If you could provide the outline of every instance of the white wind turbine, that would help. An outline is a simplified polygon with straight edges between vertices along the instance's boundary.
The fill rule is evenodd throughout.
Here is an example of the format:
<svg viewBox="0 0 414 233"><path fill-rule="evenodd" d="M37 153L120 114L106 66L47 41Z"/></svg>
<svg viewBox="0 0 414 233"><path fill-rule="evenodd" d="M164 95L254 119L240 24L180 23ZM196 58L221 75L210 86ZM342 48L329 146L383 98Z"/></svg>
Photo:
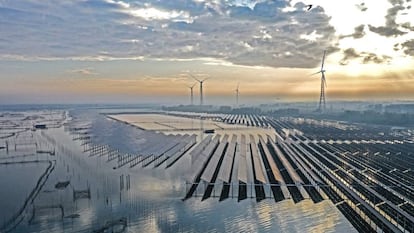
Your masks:
<svg viewBox="0 0 414 233"><path fill-rule="evenodd" d="M312 74L313 75L320 73L321 73L321 86L320 95L319 106L318 110L320 111L325 110L326 106L325 92L325 88L327 88L327 85L325 75L326 70L324 68L324 63L326 54L326 50L324 50L324 54L323 55L321 67L320 71L317 72Z"/></svg>
<svg viewBox="0 0 414 233"><path fill-rule="evenodd" d="M203 105L203 85L204 81L205 81L210 78L206 78L202 80L198 79L191 74L190 75L191 77L200 83L200 105Z"/></svg>

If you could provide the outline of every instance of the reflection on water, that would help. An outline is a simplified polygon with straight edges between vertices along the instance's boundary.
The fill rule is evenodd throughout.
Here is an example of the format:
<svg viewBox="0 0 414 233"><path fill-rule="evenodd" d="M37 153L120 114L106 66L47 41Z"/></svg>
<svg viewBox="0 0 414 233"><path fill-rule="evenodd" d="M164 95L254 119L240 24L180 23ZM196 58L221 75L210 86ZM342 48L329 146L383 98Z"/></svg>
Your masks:
<svg viewBox="0 0 414 233"><path fill-rule="evenodd" d="M14 214L18 212L21 207L23 206L25 201L35 186L42 173L46 170L48 164L42 163L36 163L32 163L20 164L0 164L0 188L0 200L2 200L0 203L0 218L2 223L9 219L11 219Z"/></svg>
<svg viewBox="0 0 414 233"><path fill-rule="evenodd" d="M258 204L254 198L239 202L235 199L229 199L219 203L215 197L203 201L199 198L192 198L184 202L180 199L185 196L185 184L184 175L189 169L189 158L183 158L174 166L168 169L160 168L155 169L135 167L131 169L126 167L113 170L114 162L107 163L105 157L90 157L83 152L79 141L74 141L62 128L45 130L44 134L56 140L56 156L42 155L44 159L53 157L56 161L55 167L34 200L23 213L24 219L11 232L89 232L100 229L114 221L126 218L128 225L125 232L351 232L355 231L350 224L328 200L314 205L309 199L296 204L289 200L275 203L273 199L266 199ZM18 209L48 165L39 163L22 165L0 165L1 188L0 199L1 212L0 217L1 225ZM81 119L92 120L92 134L96 143L106 144L130 154L137 151L143 140L147 140L146 135L153 140L164 136L147 132L106 118L91 111L73 112ZM90 191L90 196L75 197L75 191ZM56 189L56 183L70 181L66 188ZM6 156L2 150L0 156Z"/></svg>

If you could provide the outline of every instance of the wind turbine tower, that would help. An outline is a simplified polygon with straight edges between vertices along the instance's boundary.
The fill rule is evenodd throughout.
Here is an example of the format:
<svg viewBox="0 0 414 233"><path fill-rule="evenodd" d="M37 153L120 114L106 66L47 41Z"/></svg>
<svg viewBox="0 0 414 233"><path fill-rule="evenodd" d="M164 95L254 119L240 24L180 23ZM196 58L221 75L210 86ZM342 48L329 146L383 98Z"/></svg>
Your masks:
<svg viewBox="0 0 414 233"><path fill-rule="evenodd" d="M192 86L188 86L188 87L190 90L191 105L194 105L194 100L193 89L196 84L195 82Z"/></svg>
<svg viewBox="0 0 414 233"><path fill-rule="evenodd" d="M239 104L239 93L240 95L239 88L239 82L236 89L235 88L236 96L236 105L238 108Z"/></svg>
<svg viewBox="0 0 414 233"><path fill-rule="evenodd" d="M203 85L204 81L205 81L209 78L206 78L202 80L197 79L197 78L192 75L191 75L193 78L194 79L200 83L200 105L201 105L205 104L203 102Z"/></svg>
<svg viewBox="0 0 414 233"><path fill-rule="evenodd" d="M324 50L324 54L323 55L321 67L320 71L317 72L313 74L312 75L316 74L321 73L321 85L320 94L319 105L318 110L321 111L326 109L325 89L326 87L327 89L327 82L326 84L325 74L326 70L324 70L324 62L326 54L326 50Z"/></svg>

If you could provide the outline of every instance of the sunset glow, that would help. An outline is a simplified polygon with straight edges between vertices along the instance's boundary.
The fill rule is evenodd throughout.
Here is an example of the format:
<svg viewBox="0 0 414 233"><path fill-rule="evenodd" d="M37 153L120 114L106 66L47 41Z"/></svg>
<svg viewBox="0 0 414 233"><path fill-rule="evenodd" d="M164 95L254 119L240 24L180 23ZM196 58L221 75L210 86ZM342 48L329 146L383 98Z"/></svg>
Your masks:
<svg viewBox="0 0 414 233"><path fill-rule="evenodd" d="M1 37L0 44L0 95L2 103L53 102L57 101L72 102L141 102L156 100L178 103L188 101L188 90L185 86L195 83L189 74L201 77L212 77L205 85L206 100L212 103L217 99L228 96L224 102L232 102L236 84L240 82L241 100L247 104L253 98L272 103L276 99L316 101L318 96L320 84L319 76L309 76L319 69L323 52L327 49L326 70L328 99L354 100L359 99L413 99L414 95L414 19L410 2L381 0L373 2L349 1L341 3L325 0L315 0L311 11L306 11L306 3L299 1L138 1L76 1L61 3L46 1L21 1L2 0L0 4Z"/></svg>

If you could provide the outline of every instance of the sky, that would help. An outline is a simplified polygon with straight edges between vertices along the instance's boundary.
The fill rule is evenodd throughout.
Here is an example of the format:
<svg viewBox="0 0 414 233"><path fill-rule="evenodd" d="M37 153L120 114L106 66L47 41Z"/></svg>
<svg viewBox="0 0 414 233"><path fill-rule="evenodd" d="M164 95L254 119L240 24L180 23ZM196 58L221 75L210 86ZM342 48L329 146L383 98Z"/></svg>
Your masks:
<svg viewBox="0 0 414 233"><path fill-rule="evenodd" d="M327 84L326 100L414 100L414 11L411 0L350 0L346 1L316 0L297 1L265 0L75 0L60 1L48 0L0 0L0 104L35 103L189 103L190 87L195 81L191 75L200 79L209 78L204 84L205 104L235 104L235 88L239 83L240 103L272 103L282 101L318 101L320 90L320 74L310 75L320 70L322 56L326 49L325 65ZM194 89L195 103L198 104L199 90L197 84Z"/></svg>

